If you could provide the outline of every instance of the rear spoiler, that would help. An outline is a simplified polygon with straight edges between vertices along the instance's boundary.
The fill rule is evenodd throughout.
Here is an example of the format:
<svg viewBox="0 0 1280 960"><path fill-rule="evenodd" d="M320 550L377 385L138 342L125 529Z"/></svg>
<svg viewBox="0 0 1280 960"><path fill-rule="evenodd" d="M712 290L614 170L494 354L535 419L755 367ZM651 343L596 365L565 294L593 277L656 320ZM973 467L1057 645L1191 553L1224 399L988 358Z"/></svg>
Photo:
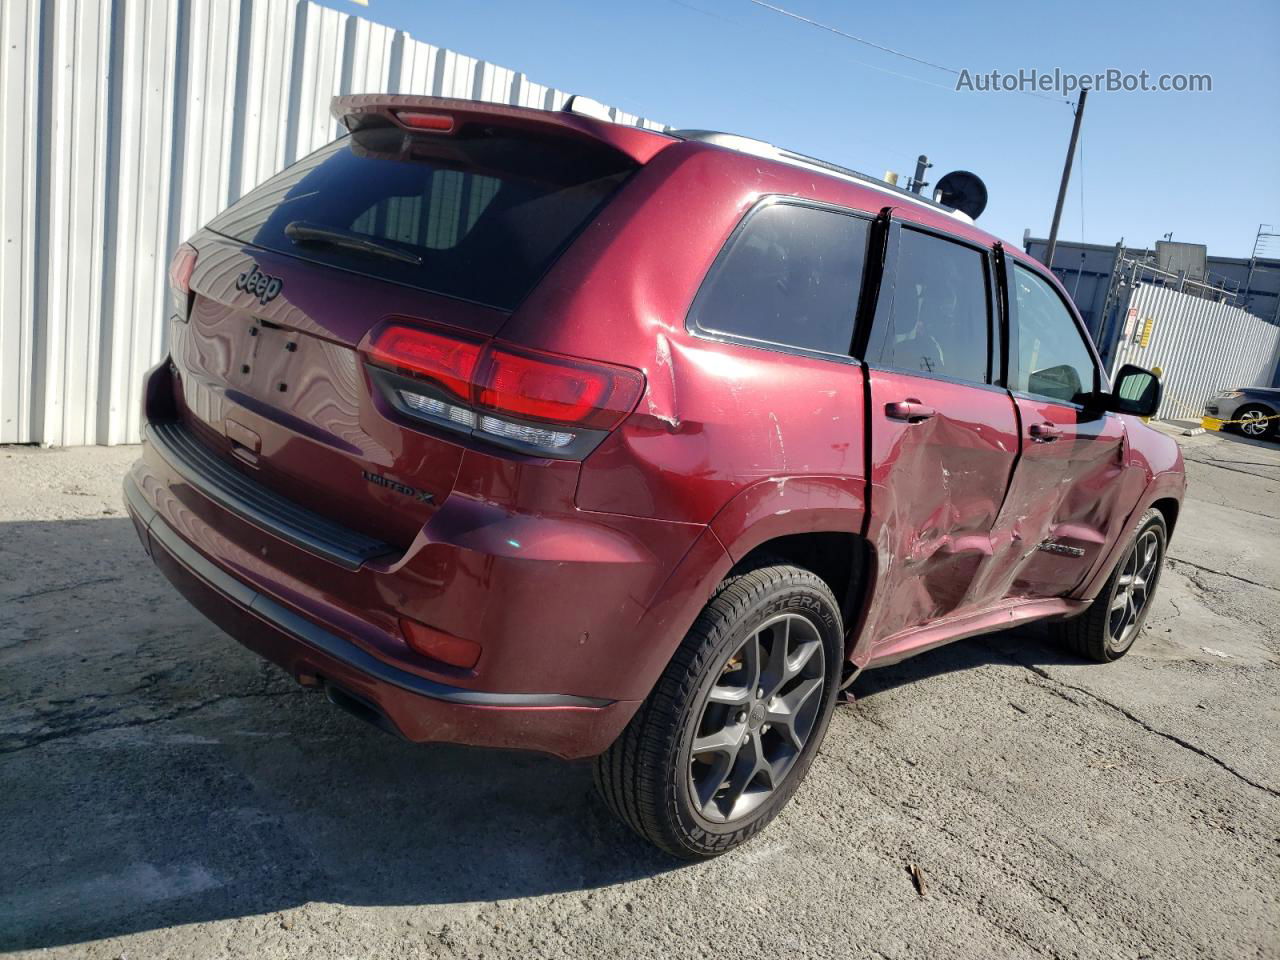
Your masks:
<svg viewBox="0 0 1280 960"><path fill-rule="evenodd" d="M359 118L374 115L381 116L408 130L431 131L445 136L467 123L497 123L508 128L522 129L546 135L558 135L595 141L612 147L639 164L646 163L661 150L678 141L664 133L612 122L568 111L551 111L468 100L426 96L391 94L360 94L334 97L331 102L331 113L350 129Z"/></svg>

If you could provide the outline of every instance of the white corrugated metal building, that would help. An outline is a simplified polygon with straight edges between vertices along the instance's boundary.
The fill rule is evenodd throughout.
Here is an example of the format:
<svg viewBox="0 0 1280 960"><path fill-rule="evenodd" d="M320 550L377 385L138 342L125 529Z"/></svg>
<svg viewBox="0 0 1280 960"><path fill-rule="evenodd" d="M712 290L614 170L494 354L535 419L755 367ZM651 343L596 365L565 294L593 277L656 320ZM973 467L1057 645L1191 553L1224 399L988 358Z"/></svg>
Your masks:
<svg viewBox="0 0 1280 960"><path fill-rule="evenodd" d="M63 445L138 442L140 376L163 355L165 276L169 254L198 226L270 175L341 133L328 108L333 94L357 92L422 93L559 109L569 94L529 81L523 74L419 41L400 31L302 0L4 0L0 5L0 436L0 442ZM610 111L616 121L662 127L620 111Z"/></svg>

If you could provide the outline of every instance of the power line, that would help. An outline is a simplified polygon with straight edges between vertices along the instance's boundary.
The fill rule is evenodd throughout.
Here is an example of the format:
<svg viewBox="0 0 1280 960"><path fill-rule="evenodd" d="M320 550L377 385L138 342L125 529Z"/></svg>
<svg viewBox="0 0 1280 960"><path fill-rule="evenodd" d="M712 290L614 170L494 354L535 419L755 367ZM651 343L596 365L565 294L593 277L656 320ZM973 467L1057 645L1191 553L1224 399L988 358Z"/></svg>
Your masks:
<svg viewBox="0 0 1280 960"><path fill-rule="evenodd" d="M833 26L812 19L761 0L748 0L753 4L800 22L892 55L959 77L963 71L906 53L852 34ZM1030 90L1016 90L1016 92L1051 102L1071 104L1064 98L1056 97Z"/></svg>
<svg viewBox="0 0 1280 960"><path fill-rule="evenodd" d="M894 70L852 57L848 57L849 62L901 79L905 79L952 93L956 92L953 86ZM747 25L741 22L699 7L684 0L668 0L668 2L685 9L702 14L745 29ZM795 17L805 22L813 22L768 4L760 4L785 15ZM883 48L877 46L877 49L889 49Z"/></svg>
<svg viewBox="0 0 1280 960"><path fill-rule="evenodd" d="M750 0L750 2L773 11L777 13L848 39L914 62L958 76L962 72L956 69L914 56L854 35L829 25L811 19L760 0Z"/></svg>

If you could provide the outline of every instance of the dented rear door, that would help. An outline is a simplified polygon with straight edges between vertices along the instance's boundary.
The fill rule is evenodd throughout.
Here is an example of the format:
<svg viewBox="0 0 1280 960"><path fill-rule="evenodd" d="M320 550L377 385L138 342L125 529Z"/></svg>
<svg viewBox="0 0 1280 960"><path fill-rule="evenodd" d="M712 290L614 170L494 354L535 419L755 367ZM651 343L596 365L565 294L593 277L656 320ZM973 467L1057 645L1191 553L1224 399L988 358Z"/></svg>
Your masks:
<svg viewBox="0 0 1280 960"><path fill-rule="evenodd" d="M994 267L990 250L952 237L895 224L890 226L879 298L864 354L868 366L871 487L869 535L876 547L879 600L868 622L873 657L902 633L936 620L971 612L993 602L990 573L995 554L993 533L1019 452L1018 423L1013 399L999 381L1000 347L996 332Z"/></svg>

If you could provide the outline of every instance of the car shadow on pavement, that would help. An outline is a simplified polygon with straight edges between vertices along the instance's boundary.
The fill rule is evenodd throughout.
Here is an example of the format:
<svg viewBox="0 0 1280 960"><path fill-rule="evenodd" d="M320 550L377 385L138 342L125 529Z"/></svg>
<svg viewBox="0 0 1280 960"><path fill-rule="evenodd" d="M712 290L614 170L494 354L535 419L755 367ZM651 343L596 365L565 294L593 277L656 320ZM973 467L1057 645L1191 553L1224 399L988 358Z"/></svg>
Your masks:
<svg viewBox="0 0 1280 960"><path fill-rule="evenodd" d="M150 566L127 519L0 524L0 563L15 576L0 584L0 850L0 951L55 946L204 921L273 914L311 901L377 906L475 903L607 886L673 869L680 864L650 848L614 820L591 793L591 767L534 755L404 743L336 709L242 648L195 613ZM42 560L25 570L14 562L18 551L44 551Z"/></svg>
<svg viewBox="0 0 1280 960"><path fill-rule="evenodd" d="M681 867L630 834L593 797L590 767L533 755L402 742L336 709L222 634L184 602L145 558L129 520L114 519L0 523L0 731L0 951L58 946L205 921L264 917L313 901L363 906L462 905L605 887ZM1024 627L947 647L860 676L853 690L863 700L928 677L1000 662L1079 662L1044 641L1042 629Z"/></svg>

